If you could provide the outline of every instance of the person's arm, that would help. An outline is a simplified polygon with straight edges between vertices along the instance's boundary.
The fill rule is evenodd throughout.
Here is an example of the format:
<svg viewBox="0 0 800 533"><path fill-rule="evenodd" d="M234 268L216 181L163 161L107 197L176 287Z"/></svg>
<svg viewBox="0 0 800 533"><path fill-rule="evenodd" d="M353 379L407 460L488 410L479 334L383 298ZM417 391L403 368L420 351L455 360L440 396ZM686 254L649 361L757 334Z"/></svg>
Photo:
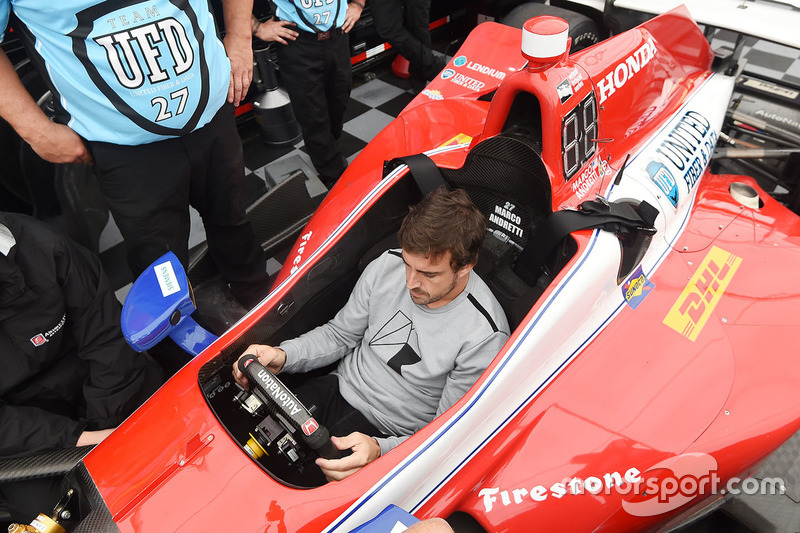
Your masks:
<svg viewBox="0 0 800 533"><path fill-rule="evenodd" d="M352 455L339 459L331 459L317 458L316 463L321 469L328 480L333 481L341 480L349 476L376 459L381 456L381 449L376 439L359 432L355 432L343 437L330 437L336 449L342 450L351 449Z"/></svg>
<svg viewBox="0 0 800 533"><path fill-rule="evenodd" d="M457 358L455 367L448 375L437 410L436 416L440 415L459 400L479 378L508 339L508 334L498 331L474 347L459 354ZM374 438L380 447L380 455L383 455L407 439L407 435Z"/></svg>
<svg viewBox="0 0 800 533"><path fill-rule="evenodd" d="M316 369L338 360L348 354L362 341L369 322L369 311L372 288L380 277L385 259L385 254L369 264L358 280L347 302L334 318L328 322L296 338L285 341L278 347L263 345L250 345L232 365L232 373L236 382L247 389L248 381L238 368L238 360L246 354L254 354L263 365L276 374L280 372L297 373Z"/></svg>
<svg viewBox="0 0 800 533"><path fill-rule="evenodd" d="M286 353L281 349L266 345L250 345L232 365L232 374L236 382L244 388L249 389L249 380L242 372L239 367L239 360L246 355L255 355L259 362L269 370L276 374L281 371L286 361Z"/></svg>
<svg viewBox="0 0 800 533"><path fill-rule="evenodd" d="M288 41L294 41L299 36L298 32L291 28L297 25L292 22L283 20L277 21L272 17L264 22L260 22L253 16L251 16L251 23L253 35L259 39L266 42L278 42L284 45L288 45Z"/></svg>
<svg viewBox="0 0 800 533"><path fill-rule="evenodd" d="M91 164L92 160L81 138L68 126L52 122L41 109L26 90L6 54L0 49L0 116L8 122L21 138L27 142L40 157L52 163L74 163L83 162Z"/></svg>
<svg viewBox="0 0 800 533"><path fill-rule="evenodd" d="M370 301L373 287L382 279L388 255L384 254L369 264L360 277L344 307L329 322L294 339L282 342L280 348L286 352L286 362L282 370L291 373L304 372L325 366L342 358L353 351L356 346L362 342L369 323Z"/></svg>
<svg viewBox="0 0 800 533"><path fill-rule="evenodd" d="M77 355L88 364L89 375L83 386L83 394L86 406L85 419L91 422L91 429L107 429L117 426L154 392L163 382L163 374L156 362L147 354L136 354L125 341L120 328L120 305L103 271L99 259L87 250L63 237L53 235L54 242L52 250L57 282L63 291L66 315L66 329L77 345Z"/></svg>
<svg viewBox="0 0 800 533"><path fill-rule="evenodd" d="M459 400L479 378L509 338L508 332L496 331L486 338L469 349L459 353L456 359L454 368L449 372L438 406L436 416L440 415Z"/></svg>
<svg viewBox="0 0 800 533"><path fill-rule="evenodd" d="M97 444L113 430L87 431L85 422L77 420L36 407L10 405L0 398L0 458L6 458L29 455L45 450ZM0 333L0 354L4 359L22 361L29 357L8 337Z"/></svg>
<svg viewBox="0 0 800 533"><path fill-rule="evenodd" d="M227 101L237 106L245 97L252 79L253 69L252 38L251 33L252 0L223 0L223 12L225 27L224 45L231 64L231 75Z"/></svg>
<svg viewBox="0 0 800 533"><path fill-rule="evenodd" d="M389 437L376 437L375 439L378 444L380 448L380 456L386 453L395 447L409 438L409 436L391 436Z"/></svg>
<svg viewBox="0 0 800 533"><path fill-rule="evenodd" d="M365 6L366 0L349 0L344 22L342 26L343 33L349 33L359 19Z"/></svg>
<svg viewBox="0 0 800 533"><path fill-rule="evenodd" d="M111 428L107 429L82 432L76 444L77 447L93 445L99 444L101 442L113 432L115 428Z"/></svg>
<svg viewBox="0 0 800 533"><path fill-rule="evenodd" d="M8 405L0 400L0 458L6 458L29 455L48 449L66 448L76 446L81 435L86 427L84 423L34 407Z"/></svg>

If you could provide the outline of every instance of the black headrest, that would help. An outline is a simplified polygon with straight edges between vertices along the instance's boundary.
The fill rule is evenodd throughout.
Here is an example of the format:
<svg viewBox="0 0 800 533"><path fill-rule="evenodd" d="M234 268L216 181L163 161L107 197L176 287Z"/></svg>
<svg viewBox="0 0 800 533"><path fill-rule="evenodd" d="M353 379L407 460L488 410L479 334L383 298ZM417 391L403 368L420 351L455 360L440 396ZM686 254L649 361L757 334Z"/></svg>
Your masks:
<svg viewBox="0 0 800 533"><path fill-rule="evenodd" d="M525 245L533 227L551 212L552 195L549 177L537 149L523 140L512 136L500 135L481 141L468 154L462 167L458 169L440 169L445 180L454 187L465 189L479 209L486 215L489 231L500 237L504 235L521 247Z"/></svg>

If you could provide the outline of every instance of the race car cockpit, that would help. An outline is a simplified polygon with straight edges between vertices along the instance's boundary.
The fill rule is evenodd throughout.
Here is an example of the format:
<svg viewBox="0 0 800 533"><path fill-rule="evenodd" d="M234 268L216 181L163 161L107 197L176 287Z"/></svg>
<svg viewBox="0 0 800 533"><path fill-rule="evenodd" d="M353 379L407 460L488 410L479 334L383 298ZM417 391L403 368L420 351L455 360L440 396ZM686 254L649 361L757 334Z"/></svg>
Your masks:
<svg viewBox="0 0 800 533"><path fill-rule="evenodd" d="M255 361L248 363L250 381L257 384L251 392L243 391L232 379L231 366L250 344L278 345L328 321L345 303L365 265L384 250L397 246L396 233L409 208L435 187L445 186L464 189L487 219L487 235L475 269L503 306L513 331L579 249L571 231L601 227L629 235L644 235L638 245L642 252L652 231L652 213L626 205L611 205L598 201L581 213L576 208L554 212L555 190L570 189L604 175L597 164L588 178L578 172L600 151L599 126L594 93L589 82L582 82L575 63L552 64L566 57L566 47L551 58L530 58L530 67L513 73L493 93L483 132L474 139L460 165L437 165L435 153L396 158L384 164L383 175L370 197L313 252L303 250L310 236L309 229L298 239L296 255L285 260L299 271L272 290L282 295L232 342L201 367L197 377L208 406L234 441L272 478L290 487L311 488L327 482L313 460L335 452L313 418L313 406L302 406L292 394L293 376L275 378ZM579 220L557 230L551 221L565 217ZM553 83L554 78L565 79L566 83Z"/></svg>

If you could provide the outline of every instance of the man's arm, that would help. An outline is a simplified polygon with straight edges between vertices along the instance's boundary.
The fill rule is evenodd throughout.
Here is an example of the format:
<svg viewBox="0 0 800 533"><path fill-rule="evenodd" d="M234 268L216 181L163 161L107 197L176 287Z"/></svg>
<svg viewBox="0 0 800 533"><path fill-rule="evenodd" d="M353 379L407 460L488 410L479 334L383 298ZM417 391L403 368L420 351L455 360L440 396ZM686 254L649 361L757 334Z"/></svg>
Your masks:
<svg viewBox="0 0 800 533"><path fill-rule="evenodd" d="M349 33L359 19L364 8L366 0L350 0L348 3L346 12L345 21L343 22L342 29L345 33Z"/></svg>
<svg viewBox="0 0 800 533"><path fill-rule="evenodd" d="M278 347L263 345L250 345L233 364L232 373L236 381L243 387L247 387L247 379L238 368L238 359L248 353L256 355L261 363L275 373L286 371L290 373L299 373L319 368L336 361L348 354L361 342L369 323L370 296L374 285L381 274L385 258L385 254L369 264L357 282L347 302L334 318L328 322L296 338L285 341Z"/></svg>
<svg viewBox="0 0 800 533"><path fill-rule="evenodd" d="M42 158L53 163L72 163L83 162L91 164L91 158L81 138L71 129L65 125L52 122L39 107L22 84L12 64L4 52L0 49L0 114L33 149Z"/></svg>
<svg viewBox="0 0 800 533"><path fill-rule="evenodd" d="M83 395L86 407L85 418L93 423L92 429L103 429L115 427L152 394L164 382L161 368L148 354L136 354L125 341L120 328L120 305L104 273L99 259L88 251L65 238L53 234L52 254L58 283L63 293L69 334L75 340L79 357L88 364L89 376L83 386Z"/></svg>
<svg viewBox="0 0 800 533"><path fill-rule="evenodd" d="M331 437L334 446L340 450L351 449L352 455L339 459L331 459L317 458L316 463L321 469L328 480L333 481L341 480L349 476L376 459L381 456L381 449L376 439L359 432L355 432L343 437Z"/></svg>
<svg viewBox="0 0 800 533"><path fill-rule="evenodd" d="M86 423L36 407L8 405L0 398L0 458L28 455L49 449L96 444L103 440L113 429L94 431L85 431ZM29 356L20 352L18 346L4 335L0 334L0 354L9 360L23 361Z"/></svg>
<svg viewBox="0 0 800 533"><path fill-rule="evenodd" d="M264 22L260 22L253 15L251 19L251 24L253 35L259 39L266 42L279 42L280 44L287 45L289 41L294 41L299 36L298 32L293 29L296 25L292 22L283 20L277 21L272 17Z"/></svg>
<svg viewBox="0 0 800 533"><path fill-rule="evenodd" d="M269 370L276 374L281 371L286 361L286 353L281 349L266 345L250 345L234 363L232 370L232 374L236 382L241 386L245 388L249 388L249 380L241 371L239 367L239 360L246 355L255 355L259 362Z"/></svg>
<svg viewBox="0 0 800 533"><path fill-rule="evenodd" d="M387 254L384 254L369 264L358 280L346 304L329 322L294 339L282 342L280 348L286 352L286 362L284 370L291 373L304 372L327 365L340 359L350 353L362 342L369 324L370 302L373 287L380 282L387 264Z"/></svg>
<svg viewBox="0 0 800 533"><path fill-rule="evenodd" d="M252 38L251 31L252 0L223 0L223 12L226 33L223 42L231 64L231 75L227 101L237 106L245 97L252 79L253 67Z"/></svg>
<svg viewBox="0 0 800 533"><path fill-rule="evenodd" d="M8 405L0 401L0 458L8 458L17 456L30 455L47 449L72 447L76 445L86 425L67 417L48 412L40 408Z"/></svg>
<svg viewBox="0 0 800 533"><path fill-rule="evenodd" d="M82 432L76 444L76 447L86 446L99 444L101 442L114 431L115 428L111 428L107 429Z"/></svg>
<svg viewBox="0 0 800 533"><path fill-rule="evenodd" d="M437 410L436 416L440 415L458 401L479 378L509 338L509 334L502 331L495 331L488 337L469 349L462 352L457 356L454 367L448 375Z"/></svg>

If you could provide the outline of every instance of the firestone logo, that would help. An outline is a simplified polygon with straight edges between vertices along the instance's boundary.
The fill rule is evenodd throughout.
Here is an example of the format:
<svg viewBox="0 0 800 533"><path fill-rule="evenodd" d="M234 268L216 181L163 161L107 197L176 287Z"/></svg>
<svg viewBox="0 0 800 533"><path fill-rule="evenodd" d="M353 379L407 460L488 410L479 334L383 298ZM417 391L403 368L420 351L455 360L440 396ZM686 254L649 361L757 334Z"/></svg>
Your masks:
<svg viewBox="0 0 800 533"><path fill-rule="evenodd" d="M292 262L292 266L289 273L293 273L300 268L298 267L302 261L303 256L306 246L310 239L314 231L310 231L305 234L301 236L299 245L295 256Z"/></svg>

